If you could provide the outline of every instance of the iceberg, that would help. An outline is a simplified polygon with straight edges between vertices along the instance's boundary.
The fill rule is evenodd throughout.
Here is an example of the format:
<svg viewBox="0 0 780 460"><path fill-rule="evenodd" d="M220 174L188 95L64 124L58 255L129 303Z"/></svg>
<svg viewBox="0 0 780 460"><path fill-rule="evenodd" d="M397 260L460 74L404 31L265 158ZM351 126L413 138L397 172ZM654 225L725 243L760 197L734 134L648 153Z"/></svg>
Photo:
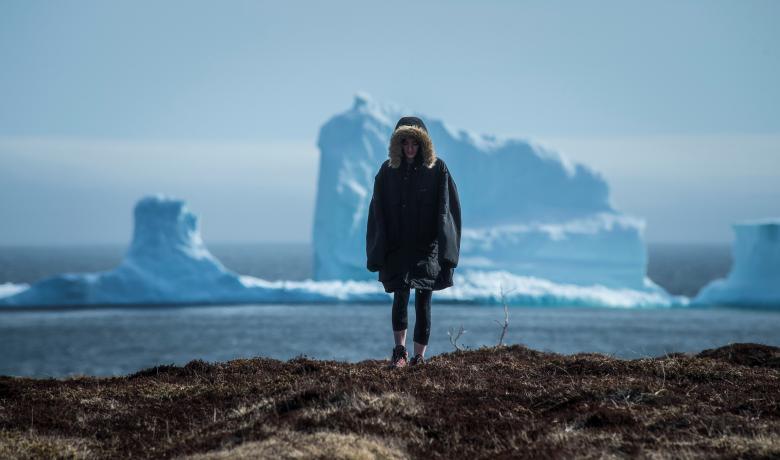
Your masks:
<svg viewBox="0 0 780 460"><path fill-rule="evenodd" d="M596 172L542 146L518 139L504 139L453 129L441 121L423 116L439 156L446 161L460 191L463 225L460 260L454 279L455 286L436 294L436 301L484 304L504 301L529 305L580 305L622 307L687 305L689 299L669 295L645 276L646 251L643 239L644 222L611 207L607 182ZM0 306L61 306L179 304L388 302L391 297L366 267L365 242L366 222L374 176L387 155L387 145L397 118L407 114L395 106L378 104L365 94L357 94L350 109L329 119L321 128L318 140L320 159L313 231L313 280L295 281L270 281L237 274L227 269L209 252L201 238L197 216L189 211L184 201L159 195L142 198L135 207L133 239L120 265L113 270L91 273L66 273L41 280L31 285L5 285L0 290Z"/></svg>
<svg viewBox="0 0 780 460"><path fill-rule="evenodd" d="M0 285L0 298L13 295L23 291L30 287L28 284L18 284L6 282L1 284Z"/></svg>
<svg viewBox="0 0 780 460"><path fill-rule="evenodd" d="M713 281L704 287L693 300L692 304L704 304L737 306L780 307L780 219L767 219L765 220L750 221L733 224L735 239L732 247L733 265L726 278Z"/></svg>
<svg viewBox="0 0 780 460"><path fill-rule="evenodd" d="M43 279L29 286L6 283L0 286L0 307L52 307L75 306L211 304L283 303L389 303L391 298L377 281L357 280L338 280L270 281L234 273L222 265L208 250L201 237L198 218L187 207L184 201L160 195L142 198L134 208L134 229L131 243L121 263L113 270L90 273L67 273ZM681 305L684 300L649 290L613 289L598 285L580 286L555 283L547 280L501 272L465 270L455 276L456 286L437 294L436 301L479 304L507 302L534 305L587 305L621 307Z"/></svg>
<svg viewBox="0 0 780 460"><path fill-rule="evenodd" d="M663 291L646 277L647 254L643 238L644 221L622 214L610 205L608 184L599 174L586 166L572 162L556 152L524 140L504 139L453 129L440 120L418 115L424 119L439 156L445 160L459 188L463 223L459 272L470 270L505 272L515 275L580 286L600 285L616 289L630 289L664 295ZM365 240L366 222L374 176L387 155L387 145L396 122L405 112L391 105L382 105L364 94L357 94L351 108L327 121L320 130L318 144L321 153L313 233L313 275L316 280L372 280L378 275L366 271Z"/></svg>
<svg viewBox="0 0 780 460"><path fill-rule="evenodd" d="M58 306L238 303L296 301L307 302L338 301L348 293L351 299L368 301L387 298L377 290L346 283L324 283L319 285L303 282L267 281L234 273L223 266L207 249L201 237L198 218L187 207L184 201L160 195L144 197L135 205L133 237L128 250L119 266L112 270L93 273L67 273L43 279L26 288L18 286L6 290L10 295L0 298L0 306Z"/></svg>

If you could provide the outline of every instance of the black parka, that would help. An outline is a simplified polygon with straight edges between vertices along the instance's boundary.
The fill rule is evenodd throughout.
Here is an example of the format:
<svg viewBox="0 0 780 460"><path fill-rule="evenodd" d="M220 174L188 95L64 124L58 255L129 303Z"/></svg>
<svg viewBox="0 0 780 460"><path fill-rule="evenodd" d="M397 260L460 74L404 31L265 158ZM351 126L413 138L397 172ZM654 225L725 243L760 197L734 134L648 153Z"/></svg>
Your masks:
<svg viewBox="0 0 780 460"><path fill-rule="evenodd" d="M432 143L422 122L415 118L421 126L406 126L400 121L390 141L390 159L384 162L375 177L373 195L370 203L366 236L367 267L370 272L380 271L378 278L383 284L386 292L410 288L430 290L441 290L453 285L453 272L458 263L461 231L460 204L456 186L444 161L436 157ZM401 138L412 135L419 140L420 148L412 163L408 163L400 151Z"/></svg>

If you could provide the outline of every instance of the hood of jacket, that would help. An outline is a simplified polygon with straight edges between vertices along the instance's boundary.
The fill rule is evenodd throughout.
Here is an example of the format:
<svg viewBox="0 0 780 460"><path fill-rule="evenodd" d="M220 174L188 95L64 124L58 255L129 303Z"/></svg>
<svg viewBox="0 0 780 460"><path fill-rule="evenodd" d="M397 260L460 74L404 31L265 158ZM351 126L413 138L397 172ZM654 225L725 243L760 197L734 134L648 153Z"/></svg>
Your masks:
<svg viewBox="0 0 780 460"><path fill-rule="evenodd" d="M398 122L390 140L388 156L390 160L390 167L395 168L399 167L403 158L402 141L404 138L409 137L416 139L419 144L419 148L417 156L421 156L423 164L428 168L432 168L436 161L436 153L434 149L433 143L422 120L416 117L403 117Z"/></svg>

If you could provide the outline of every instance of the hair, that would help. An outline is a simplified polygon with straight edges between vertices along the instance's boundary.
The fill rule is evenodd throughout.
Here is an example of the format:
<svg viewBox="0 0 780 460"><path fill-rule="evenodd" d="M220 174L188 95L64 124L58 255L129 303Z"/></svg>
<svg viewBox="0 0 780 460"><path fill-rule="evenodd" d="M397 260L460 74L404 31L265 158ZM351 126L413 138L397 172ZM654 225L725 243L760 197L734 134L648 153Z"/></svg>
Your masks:
<svg viewBox="0 0 780 460"><path fill-rule="evenodd" d="M417 140L419 144L419 148L418 155L422 155L423 164L428 168L432 168L436 161L436 153L431 139L424 127L409 125L401 125L396 128L391 137L388 151L388 155L390 162L390 167L395 168L399 167L403 158L402 141L405 138L412 138Z"/></svg>

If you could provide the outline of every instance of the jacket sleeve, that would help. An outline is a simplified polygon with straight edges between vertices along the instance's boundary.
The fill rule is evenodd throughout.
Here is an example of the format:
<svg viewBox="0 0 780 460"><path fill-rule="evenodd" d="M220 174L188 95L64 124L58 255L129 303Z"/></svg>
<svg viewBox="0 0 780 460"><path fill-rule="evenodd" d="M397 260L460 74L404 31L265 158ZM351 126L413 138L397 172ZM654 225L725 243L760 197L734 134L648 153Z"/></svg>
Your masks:
<svg viewBox="0 0 780 460"><path fill-rule="evenodd" d="M383 169L380 170L375 177L372 197L369 206L367 223L366 240L367 269L371 272L375 272L380 270L384 263L387 242L385 221L384 216L382 195L383 191Z"/></svg>
<svg viewBox="0 0 780 460"><path fill-rule="evenodd" d="M461 235L461 211L458 193L456 185L445 164L442 164L443 171L440 177L439 192L438 238L439 257L442 262L454 268L458 265Z"/></svg>

